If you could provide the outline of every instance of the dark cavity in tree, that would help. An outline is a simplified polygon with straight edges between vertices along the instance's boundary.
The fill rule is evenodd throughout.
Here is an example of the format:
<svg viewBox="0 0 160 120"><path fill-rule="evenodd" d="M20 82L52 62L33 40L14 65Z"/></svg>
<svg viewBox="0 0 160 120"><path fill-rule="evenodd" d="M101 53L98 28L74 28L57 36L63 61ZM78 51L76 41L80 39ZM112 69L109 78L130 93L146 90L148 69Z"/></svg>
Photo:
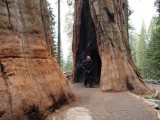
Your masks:
<svg viewBox="0 0 160 120"><path fill-rule="evenodd" d="M32 105L27 108L25 109L24 110L25 115L27 115L27 118L30 120L43 120L42 115L39 110L39 109L36 105Z"/></svg>
<svg viewBox="0 0 160 120"><path fill-rule="evenodd" d="M129 82L128 77L127 78L126 83L128 90L133 91L134 90L134 86Z"/></svg>
<svg viewBox="0 0 160 120"><path fill-rule="evenodd" d="M68 102L67 98L65 94L61 94L61 96L59 100L56 100L56 99L53 94L50 94L49 96L52 100L53 104L47 109L52 112L56 110L57 109L58 109L63 105L68 104Z"/></svg>
<svg viewBox="0 0 160 120"><path fill-rule="evenodd" d="M79 48L76 54L76 68L78 68L78 67L86 57L88 55L90 55L94 63L93 78L93 82L97 84L100 80L101 68L101 61L98 50L97 41L95 26L93 20L91 16L89 4L89 1L87 0L83 0L83 5L81 19L80 36ZM84 81L84 71L81 67L81 71L80 69L77 69L75 75L76 81Z"/></svg>
<svg viewBox="0 0 160 120"><path fill-rule="evenodd" d="M2 117L5 113L7 111L3 110L1 111L0 112L0 117Z"/></svg>

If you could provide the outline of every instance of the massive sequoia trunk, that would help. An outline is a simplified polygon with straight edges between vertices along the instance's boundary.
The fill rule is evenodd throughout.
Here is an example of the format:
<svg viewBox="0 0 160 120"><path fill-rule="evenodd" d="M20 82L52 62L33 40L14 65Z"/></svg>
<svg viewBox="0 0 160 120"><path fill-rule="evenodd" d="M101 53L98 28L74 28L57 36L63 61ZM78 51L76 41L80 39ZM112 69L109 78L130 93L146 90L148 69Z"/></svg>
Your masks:
<svg viewBox="0 0 160 120"><path fill-rule="evenodd" d="M135 93L142 94L147 93L148 89L142 81L140 76L137 71L136 67L133 62L132 59L129 46L127 32L125 17L125 0L76 0L75 5L75 19L74 28L73 47L74 71L75 73L75 68L79 65L86 55L90 55L95 63L94 76L94 80L99 82L102 91L125 91L129 90ZM83 80L84 74L81 74L79 79ZM76 77L75 74L72 76Z"/></svg>
<svg viewBox="0 0 160 120"><path fill-rule="evenodd" d="M34 120L39 120L44 119L45 116L56 109L57 109L63 104L68 103L72 96L73 96L68 83L63 73L58 65L53 53L51 37L51 33L49 25L49 19L46 2L45 0L0 0L0 120L25 120L29 119Z"/></svg>

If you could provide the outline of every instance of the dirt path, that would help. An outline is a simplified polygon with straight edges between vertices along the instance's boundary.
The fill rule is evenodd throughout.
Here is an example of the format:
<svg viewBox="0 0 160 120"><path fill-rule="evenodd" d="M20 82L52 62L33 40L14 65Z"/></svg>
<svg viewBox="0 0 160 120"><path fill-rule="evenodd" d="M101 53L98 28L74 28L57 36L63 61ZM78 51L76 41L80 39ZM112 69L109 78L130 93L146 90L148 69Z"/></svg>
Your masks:
<svg viewBox="0 0 160 120"><path fill-rule="evenodd" d="M64 107L56 113L56 117L51 116L46 120L158 120L157 113L157 111L153 108L144 102L142 98L136 96L128 92L114 93L102 93L99 88L84 88L82 84L80 83L78 84L71 84L71 87L76 96L77 101L74 103L70 105ZM73 117L67 118L67 116L76 116L75 115L80 116L82 117L77 118ZM86 116L85 117L85 113L89 114L90 118ZM66 113L71 109L72 113ZM73 112L76 107L78 110L75 109L76 112ZM85 110L82 109L84 108ZM80 114L81 111L81 116Z"/></svg>

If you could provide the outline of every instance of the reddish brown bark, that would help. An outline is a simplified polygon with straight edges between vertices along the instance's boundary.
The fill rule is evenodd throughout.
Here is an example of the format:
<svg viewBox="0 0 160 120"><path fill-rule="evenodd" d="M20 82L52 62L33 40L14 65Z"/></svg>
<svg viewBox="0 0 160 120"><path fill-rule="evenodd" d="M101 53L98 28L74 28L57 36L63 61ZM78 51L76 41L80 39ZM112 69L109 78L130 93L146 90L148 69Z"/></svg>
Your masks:
<svg viewBox="0 0 160 120"><path fill-rule="evenodd" d="M58 65L53 52L51 41L52 40L51 35L48 12L46 2L45 0L1 0L0 3L0 67L0 119L5 120L9 120L13 119L18 120L25 120L29 119L36 120L42 120L51 112L70 101L73 95L71 91L68 83L63 73Z"/></svg>
<svg viewBox="0 0 160 120"><path fill-rule="evenodd" d="M74 69L79 63L79 58L80 60L79 54L85 53L90 55L91 53L91 57L96 60L93 55L95 52L92 53L92 51L97 49L101 60L101 65L100 82L99 80L101 91L125 91L129 90L135 93L139 94L143 94L149 91L149 90L141 79L140 75L139 75L136 67L132 60L128 39L126 26L125 15L124 4L125 6L125 0L100 0L102 1L96 0L77 0L75 3L75 17L74 32L73 47ZM94 43L92 39L95 39L95 38L86 32L94 28L96 32L96 45L99 48L93 47L88 51L89 48L88 47L90 43ZM91 28L87 28L87 26L93 21L94 25L91 24ZM89 7L87 10L86 4L90 4L87 6ZM89 14L91 14L91 18L88 18ZM87 46L85 47L85 51L82 46ZM96 62L96 64L100 64L100 62ZM85 27L83 30L80 30L84 27ZM86 43L82 43L83 40ZM83 35L83 31L85 31L84 33ZM85 2L88 1L89 3ZM74 77L75 73L73 76Z"/></svg>

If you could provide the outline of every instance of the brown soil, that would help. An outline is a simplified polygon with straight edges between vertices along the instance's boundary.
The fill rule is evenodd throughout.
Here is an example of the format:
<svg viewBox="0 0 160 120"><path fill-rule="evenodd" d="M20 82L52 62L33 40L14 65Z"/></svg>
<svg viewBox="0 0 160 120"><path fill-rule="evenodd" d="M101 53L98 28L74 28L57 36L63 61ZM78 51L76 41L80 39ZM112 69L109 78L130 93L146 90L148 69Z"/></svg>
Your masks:
<svg viewBox="0 0 160 120"><path fill-rule="evenodd" d="M113 93L105 93L101 92L99 88L84 88L83 84L81 83L77 83L79 84L71 84L71 87L73 91L76 96L76 101L70 105L68 105L62 108L55 114L53 114L57 116L61 116L70 108L79 107L83 107L87 108L90 112L91 116L92 116L93 120L158 120L157 114L157 110L150 106L146 103L144 101L142 98L135 95L129 92ZM52 115L46 120L50 120L49 118L53 118L53 115Z"/></svg>

